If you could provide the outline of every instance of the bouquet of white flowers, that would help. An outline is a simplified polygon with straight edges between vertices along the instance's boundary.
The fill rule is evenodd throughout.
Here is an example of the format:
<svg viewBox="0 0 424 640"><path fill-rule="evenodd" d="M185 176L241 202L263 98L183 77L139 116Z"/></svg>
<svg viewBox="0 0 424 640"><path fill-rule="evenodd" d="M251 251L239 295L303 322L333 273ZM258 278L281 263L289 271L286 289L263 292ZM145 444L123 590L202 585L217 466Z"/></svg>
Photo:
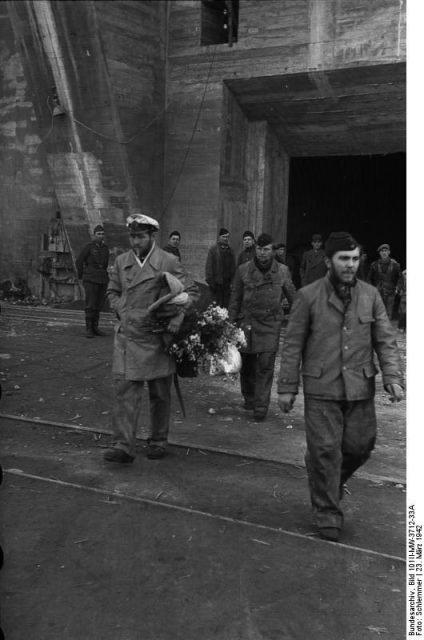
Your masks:
<svg viewBox="0 0 424 640"><path fill-rule="evenodd" d="M175 356L179 375L184 376L196 375L200 370L212 375L231 374L239 372L241 367L241 359L238 349L246 345L244 332L228 320L228 311L224 308L212 304L203 312L198 315L193 324L192 330L183 338L172 342L168 351Z"/></svg>

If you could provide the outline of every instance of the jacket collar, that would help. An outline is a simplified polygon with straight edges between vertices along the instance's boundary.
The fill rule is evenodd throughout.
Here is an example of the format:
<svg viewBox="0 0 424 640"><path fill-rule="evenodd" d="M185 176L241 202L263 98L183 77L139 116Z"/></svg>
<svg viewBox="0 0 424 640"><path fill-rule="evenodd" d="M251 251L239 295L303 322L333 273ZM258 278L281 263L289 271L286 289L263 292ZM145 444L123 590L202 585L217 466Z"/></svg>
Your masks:
<svg viewBox="0 0 424 640"><path fill-rule="evenodd" d="M161 250L155 245L143 264L141 269L132 250L128 251L125 255L123 267L126 271L128 282L128 288L134 287L144 281L151 279L157 275L160 270L161 256L160 257Z"/></svg>
<svg viewBox="0 0 424 640"><path fill-rule="evenodd" d="M343 314L345 313L344 305L342 301L337 295L333 286L331 282L328 273L324 278L325 286L327 291L329 304L330 304ZM359 314L361 311L362 301L365 300L366 294L362 291L361 293L360 289L364 286L363 285L360 280L356 280L356 284L352 289L352 297L351 306L356 308Z"/></svg>
<svg viewBox="0 0 424 640"><path fill-rule="evenodd" d="M261 283L265 274L258 269L255 263L254 259L247 263L248 267L249 276L253 279ZM274 274L278 271L279 267L279 263L273 258L270 270L264 273L269 273Z"/></svg>
<svg viewBox="0 0 424 640"><path fill-rule="evenodd" d="M328 272L325 278L325 283L328 295L328 302L344 315L345 311L343 301L338 297L336 292L332 284ZM354 297L354 292L352 292L352 304Z"/></svg>

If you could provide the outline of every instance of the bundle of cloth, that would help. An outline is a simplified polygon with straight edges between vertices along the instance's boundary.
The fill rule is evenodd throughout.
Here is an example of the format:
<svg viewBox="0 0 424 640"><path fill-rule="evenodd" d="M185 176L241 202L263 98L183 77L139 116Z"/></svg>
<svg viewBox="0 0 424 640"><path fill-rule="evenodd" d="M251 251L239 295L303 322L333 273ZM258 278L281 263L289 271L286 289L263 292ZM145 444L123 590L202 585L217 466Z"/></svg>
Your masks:
<svg viewBox="0 0 424 640"><path fill-rule="evenodd" d="M155 319L157 327L156 331L163 333L164 342L168 346L175 338L175 336L189 331L192 324L193 310L190 298L181 281L169 272L163 272L163 285L160 291L157 300L148 307L148 311Z"/></svg>

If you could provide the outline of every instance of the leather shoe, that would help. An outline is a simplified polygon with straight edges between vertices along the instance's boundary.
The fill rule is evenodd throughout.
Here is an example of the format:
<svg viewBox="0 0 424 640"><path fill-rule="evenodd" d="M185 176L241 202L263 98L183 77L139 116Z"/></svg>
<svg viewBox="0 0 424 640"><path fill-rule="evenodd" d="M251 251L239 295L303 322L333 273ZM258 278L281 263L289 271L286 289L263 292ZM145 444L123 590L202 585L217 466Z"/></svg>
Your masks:
<svg viewBox="0 0 424 640"><path fill-rule="evenodd" d="M164 447L157 445L152 444L154 445L148 445L147 449L147 453L146 455L148 459L160 459L164 457L166 453L166 451Z"/></svg>
<svg viewBox="0 0 424 640"><path fill-rule="evenodd" d="M319 534L322 539L331 541L336 542L339 540L340 535L340 531L341 530L336 527L323 527L319 529Z"/></svg>
<svg viewBox="0 0 424 640"><path fill-rule="evenodd" d="M110 449L104 453L103 457L105 461L110 462L122 463L127 464L134 462L134 457L128 454L124 451L120 449Z"/></svg>
<svg viewBox="0 0 424 640"><path fill-rule="evenodd" d="M260 412L256 412L255 410L254 415L254 421L256 422L260 422L264 421L266 417L266 413Z"/></svg>

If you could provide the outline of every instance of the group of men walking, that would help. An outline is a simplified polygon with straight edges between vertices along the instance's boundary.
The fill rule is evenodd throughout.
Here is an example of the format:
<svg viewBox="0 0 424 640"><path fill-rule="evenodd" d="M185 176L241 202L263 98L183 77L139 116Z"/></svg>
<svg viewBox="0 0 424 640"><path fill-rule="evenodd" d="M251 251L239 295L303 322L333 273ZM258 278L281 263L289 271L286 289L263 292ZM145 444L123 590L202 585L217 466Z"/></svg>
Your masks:
<svg viewBox="0 0 424 640"><path fill-rule="evenodd" d="M275 363L284 315L284 300L291 308L281 353L281 364L278 379L278 402L283 413L291 410L299 390L301 375L303 383L307 452L305 458L314 517L321 537L337 542L343 523L342 500L344 483L369 457L376 440L376 419L374 402L376 369L374 353L378 359L385 388L393 402L403 398L403 381L395 335L379 287L357 278L361 262L361 247L348 232L331 233L323 248L321 236L312 237L312 250L305 253L301 266L302 286L296 294L283 245L276 247L271 236L263 232L256 240L249 230L243 236L243 249L237 260L229 244L229 231L221 227L217 243L209 250L206 263L206 279L214 301L229 309L229 319L244 330L247 345L241 350L242 362L240 385L246 411L252 411L255 422L265 421L269 407ZM137 428L143 418L141 393L145 382L149 388L151 436L146 457L159 459L165 455L170 421L170 389L175 370L175 360L164 347L164 333L170 335L177 333L199 296L198 287L189 280L181 263L179 252L180 234L174 231L163 250L156 245L157 221L145 215L135 214L127 219L130 250L118 256L111 270L107 290L109 303L116 316L113 368L117 381L113 420L113 447L104 454L106 462L129 463L134 461ZM102 278L93 283L91 273L94 263L105 272L106 253L101 230L97 227L93 243L86 247L77 261L86 291L87 335L98 333L98 301L92 285L106 288ZM370 280L380 273L387 284L400 272L390 259L389 247L381 245L379 263L370 267ZM152 311L160 299L166 301L167 319L158 332L152 326Z"/></svg>

